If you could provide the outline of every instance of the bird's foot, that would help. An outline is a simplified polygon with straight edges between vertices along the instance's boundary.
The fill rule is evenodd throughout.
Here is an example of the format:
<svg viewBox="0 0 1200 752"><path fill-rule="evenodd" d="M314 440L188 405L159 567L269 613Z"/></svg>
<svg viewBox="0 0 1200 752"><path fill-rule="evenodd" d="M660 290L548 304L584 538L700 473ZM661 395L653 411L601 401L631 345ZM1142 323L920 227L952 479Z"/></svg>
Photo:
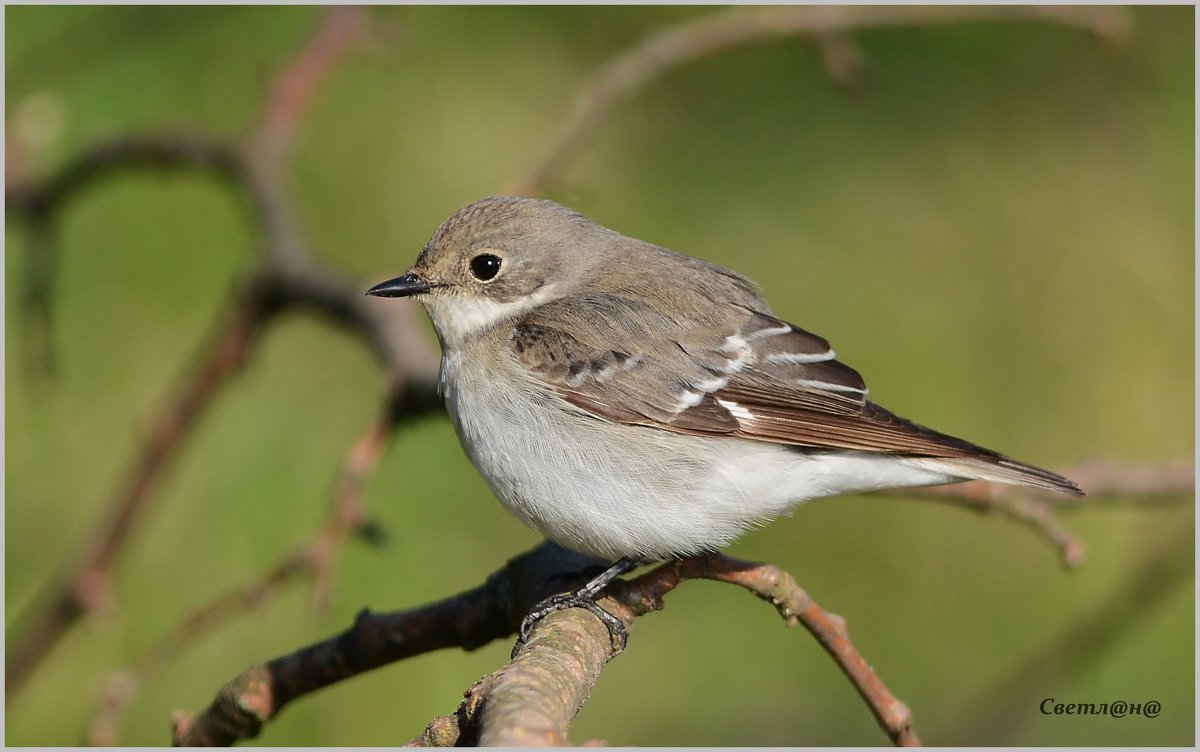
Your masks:
<svg viewBox="0 0 1200 752"><path fill-rule="evenodd" d="M591 612L607 626L613 643L612 658L621 653L626 646L629 632L622 621L599 606L591 596L576 592L555 595L540 602L526 615L521 624L517 641L511 654L514 659L528 641L533 628L540 620L557 611L572 608L583 608Z"/></svg>
<svg viewBox="0 0 1200 752"><path fill-rule="evenodd" d="M613 658L625 649L628 638L628 630L622 621L612 614L601 608L595 601L601 591L613 580L637 566L638 560L628 556L615 563L574 592L551 596L535 605L521 622L518 638L512 652L514 659L528 641L531 632L536 623L548 615L557 611L570 608L583 608L591 612L607 626L613 643Z"/></svg>

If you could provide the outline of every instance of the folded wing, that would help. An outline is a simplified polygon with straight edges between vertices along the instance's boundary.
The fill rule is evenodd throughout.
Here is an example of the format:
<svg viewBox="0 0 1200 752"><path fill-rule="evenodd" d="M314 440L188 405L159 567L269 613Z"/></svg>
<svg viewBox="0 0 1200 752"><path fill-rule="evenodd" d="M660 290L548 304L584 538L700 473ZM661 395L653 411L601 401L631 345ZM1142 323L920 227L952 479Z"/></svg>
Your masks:
<svg viewBox="0 0 1200 752"><path fill-rule="evenodd" d="M965 477L984 477L1080 494L1078 487L1061 476L1018 462L971 443L912 423L867 400L867 389L859 373L837 360L827 340L761 312L739 307L718 327L668 320L660 313L615 296L590 300L582 316L578 306L569 310L536 309L515 328L510 343L512 354L525 370L575 407L603 419L689 434L734 436L818 450L855 450L945 460L963 467Z"/></svg>

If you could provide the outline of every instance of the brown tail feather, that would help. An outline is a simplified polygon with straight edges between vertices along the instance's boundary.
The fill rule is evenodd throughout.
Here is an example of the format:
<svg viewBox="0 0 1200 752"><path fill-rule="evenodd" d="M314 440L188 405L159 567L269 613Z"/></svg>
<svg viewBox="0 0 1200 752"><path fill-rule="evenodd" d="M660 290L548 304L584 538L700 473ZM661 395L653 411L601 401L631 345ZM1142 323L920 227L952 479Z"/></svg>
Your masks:
<svg viewBox="0 0 1200 752"><path fill-rule="evenodd" d="M1024 485L1067 494L1078 497L1085 496L1084 491L1070 479L1049 471L1004 457L999 454L994 457L953 458L913 457L909 461L967 479L976 479L1018 485Z"/></svg>

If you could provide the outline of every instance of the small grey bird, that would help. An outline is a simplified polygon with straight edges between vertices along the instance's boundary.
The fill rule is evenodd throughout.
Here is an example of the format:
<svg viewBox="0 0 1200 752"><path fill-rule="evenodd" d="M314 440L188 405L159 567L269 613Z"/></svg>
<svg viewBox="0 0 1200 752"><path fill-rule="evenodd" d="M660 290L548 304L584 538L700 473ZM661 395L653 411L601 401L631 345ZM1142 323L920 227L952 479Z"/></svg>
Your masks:
<svg viewBox="0 0 1200 752"><path fill-rule="evenodd" d="M598 614L624 643L623 626L593 603L605 584L641 563L720 549L749 528L771 521L801 501L833 495L981 479L1083 495L1071 480L901 418L870 401L860 374L839 361L825 339L778 319L752 282L736 272L611 231L552 201L492 196L461 208L440 226L407 273L369 289L369 296L416 297L426 307L442 346L440 382L450 416L467 454L503 505L522 522L563 547L617 563L572 595L550 599L533 610L522 626L522 639L536 620L560 607L583 606Z"/></svg>

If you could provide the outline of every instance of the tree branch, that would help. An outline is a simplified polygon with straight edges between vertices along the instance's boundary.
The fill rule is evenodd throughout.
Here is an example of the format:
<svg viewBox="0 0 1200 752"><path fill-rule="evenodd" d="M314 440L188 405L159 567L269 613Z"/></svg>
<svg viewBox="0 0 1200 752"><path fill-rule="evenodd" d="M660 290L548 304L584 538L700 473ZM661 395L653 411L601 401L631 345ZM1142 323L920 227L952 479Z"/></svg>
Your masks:
<svg viewBox="0 0 1200 752"><path fill-rule="evenodd" d="M448 647L472 650L514 633L527 608L563 585L562 572L579 572L597 562L547 543L513 559L487 579L483 585L420 608L386 614L362 611L351 628L334 637L243 672L219 691L212 705L194 717L178 713L174 723L173 740L176 745L225 745L256 736L263 725L292 700L318 689L400 659Z"/></svg>
<svg viewBox="0 0 1200 752"><path fill-rule="evenodd" d="M1123 9L1108 7L974 6L845 6L744 7L702 17L649 36L602 67L583 88L568 118L527 175L509 184L505 193L539 196L558 180L567 161L589 141L612 110L657 79L695 61L744 46L795 37L815 39L824 56L827 68L838 82L854 84L862 79L862 60L853 54L843 33L872 27L941 24L1005 19L1038 20L1083 29L1114 45L1123 43L1128 33L1128 16Z"/></svg>
<svg viewBox="0 0 1200 752"><path fill-rule="evenodd" d="M194 134L171 134L146 137L124 137L100 143L88 149L43 181L6 183L6 206L13 215L23 217L28 225L29 245L21 299L26 324L21 328L27 360L34 375L52 375L56 363L52 324L54 282L60 254L54 224L60 212L76 198L108 177L133 170L148 169L201 172L216 176L245 199L251 212L262 201L248 178L246 167L234 150L225 144Z"/></svg>
<svg viewBox="0 0 1200 752"><path fill-rule="evenodd" d="M20 635L12 642L6 656L5 681L6 699L10 699L63 635L85 612L111 603L110 573L113 563L145 509L163 471L195 426L216 392L240 367L262 324L263 311L251 296L242 296L235 303L226 323L213 339L200 365L182 391L156 419L145 437L137 460L128 478L111 502L109 516L93 540L84 546L85 553L42 601L47 603Z"/></svg>
<svg viewBox="0 0 1200 752"><path fill-rule="evenodd" d="M547 543L511 561L488 579L484 586L433 605L381 617L368 636L358 635L359 626L333 639L253 669L224 686L213 704L195 719L180 715L176 742L190 744L225 744L257 735L263 724L295 697L401 658L454 645L470 650L514 632L523 614L545 595L567 589L588 566L600 564ZM510 663L473 686L455 715L435 718L409 745L432 746L494 743L503 746L564 745L568 726L597 679L611 650L610 635L601 621L584 609L570 609L551 614L534 627L527 645ZM708 579L737 585L772 603L789 625L804 624L850 680L894 745L919 746L908 707L892 694L851 642L843 619L819 607L789 574L776 567L713 554L664 564L631 580L614 582L599 603L631 628L636 617L661 608L663 597L688 579ZM1092 496L1070 502L1073 508L1104 501L1114 494L1135 491L1153 499L1189 490L1190 469L1181 461L1158 467L1122 464L1096 459L1067 472L1080 479ZM921 490L918 494L981 508L970 484ZM279 665L287 667L283 674L309 676L308 682L276 680ZM990 508L1016 491L1004 486L983 508ZM1031 494L1040 501L1056 498L1033 489ZM379 634L394 629L402 635L391 640ZM354 660L327 658L350 651ZM474 616L467 629L455 620ZM452 640L438 641L433 635L454 634ZM251 716L237 709L256 708Z"/></svg>
<svg viewBox="0 0 1200 752"><path fill-rule="evenodd" d="M400 370L412 364L415 382L432 390L433 357L414 346L411 351L426 358L423 363L409 358L405 349L413 345L412 325L404 316L386 317L364 303L357 287L307 261L277 183L228 145L199 136L122 138L91 148L42 183L6 186L7 206L29 217L35 234L38 258L31 264L27 292L35 310L50 310L49 288L57 252L50 230L52 219L76 196L103 177L136 167L201 169L222 176L228 185L247 194L251 216L258 220L264 232L264 262L242 285L242 290L210 348L197 357L186 387L155 419L124 487L113 498L106 522L92 541L84 544L85 555L49 592L36 600L44 605L27 620L29 625L8 650L5 676L6 702L16 695L27 677L85 612L110 600L108 578L113 563L145 509L162 474L196 424L206 406L246 359L264 322L288 306L308 308L359 331L400 382ZM336 27L332 32L320 26L312 42L319 52L300 51L305 76L289 75L290 105L267 108L274 125L262 131L279 134L283 123L301 113L297 104L308 101L297 81L315 85L320 79L318 62L327 67L335 61L332 52L345 48L347 10L336 9L328 14L325 26Z"/></svg>
<svg viewBox="0 0 1200 752"><path fill-rule="evenodd" d="M251 215L263 230L262 263L248 279L212 349L202 353L184 391L159 415L125 487L113 502L110 522L10 654L6 678L9 697L78 617L107 598L110 569L166 466L215 394L244 361L268 321L290 308L316 313L362 338L386 370L389 386L382 418L376 420L345 456L328 519L316 535L257 580L195 611L127 671L113 678L93 728L93 741L113 740L119 714L143 678L204 632L255 606L284 584L310 575L315 602L328 601L338 554L349 534L371 530L361 500L362 489L397 424L441 405L435 392L437 359L416 323L413 305L375 306L362 297L360 288L312 262L285 190L282 167L300 121L331 67L361 35L365 21L361 8L335 8L279 75L259 119L240 148L190 135L124 139L92 148L42 184L5 185L8 206L28 219L34 235L27 294L47 333L56 247L52 219L69 200L103 176L139 166L212 171L246 196ZM547 594L565 589L591 561L547 544L514 559L477 588L423 607L393 614L361 613L353 626L340 635L248 670L223 687L210 707L196 717L177 715L173 732L176 744L226 744L256 735L287 703L309 692L390 662L444 647L472 649L512 633L528 608ZM738 9L705 17L648 38L601 69L585 89L567 122L528 175L512 184L507 193L543 194L616 106L676 67L744 45L799 35L815 43L832 78L850 87L861 83L865 63L849 32L871 26L945 23L1005 18L1042 20L1082 28L1112 43L1125 39L1126 13L1114 8L891 7ZM566 731L610 657L609 635L603 624L585 610L573 609L553 614L538 624L527 647L507 665L474 685L455 715L435 718L413 744L477 743L511 745L566 744ZM771 565L737 561L716 554L667 564L613 588L601 603L630 626L637 616L662 607L661 598L687 579L711 579L741 586L773 604L788 624L803 624L848 676L894 744L918 745L908 708L889 692L851 642L841 618L820 608L787 573ZM1023 522L1054 543L1069 566L1079 562L1083 546L1052 519L1053 510L1080 504L1011 487L965 484L910 493L1004 514ZM1131 468L1098 462L1067 470L1097 499L1134 495L1146 501L1175 499L1195 484L1190 462L1163 468Z"/></svg>
<svg viewBox="0 0 1200 752"><path fill-rule="evenodd" d="M1125 502L1153 508L1186 502L1193 493L1195 469L1191 459L1180 459L1163 463L1136 464L1103 458L1094 458L1073 466L1060 469L1059 473L1077 482L1088 495L1084 497L1070 497L1043 489L978 481L888 492L893 495L934 499L965 506L980 512L1000 514L1025 525L1054 545L1064 566L1072 568L1081 564L1085 554L1084 543L1074 534L1057 523L1053 516L1057 509L1076 509L1106 503Z"/></svg>
<svg viewBox="0 0 1200 752"><path fill-rule="evenodd" d="M919 741L913 728L909 709L890 692L851 642L844 620L839 616L823 610L797 583L791 575L774 565L740 560L719 554L709 554L667 564L629 582L625 599L637 604L635 610L643 613L656 607L662 596L688 579L707 579L739 586L773 605L788 625L802 624L818 641L846 675L867 704L886 733L897 746L919 746Z"/></svg>
<svg viewBox="0 0 1200 752"><path fill-rule="evenodd" d="M335 65L363 36L367 20L365 7L347 5L328 8L325 17L305 46L295 55L276 77L256 127L248 139L248 151L259 155L278 168L294 139L295 131L304 114L310 110L312 101L321 84Z"/></svg>
<svg viewBox="0 0 1200 752"><path fill-rule="evenodd" d="M429 606L392 614L361 614L353 628L331 639L247 671L224 686L210 706L198 716L177 715L175 743L224 745L259 734L262 725L298 696L396 660L445 647L473 649L513 633L527 609L547 594L565 588L596 562L547 543L509 562L482 586ZM513 660L472 687L455 716L436 719L411 744L478 744L486 746L560 746L566 742L566 728L586 699L613 650L606 626L586 610L571 609L553 613L536 625L526 646ZM823 610L783 571L771 565L751 563L714 554L665 564L613 588L600 604L631 627L635 617L662 608L662 597L688 579L706 579L735 584L772 603L789 624L803 623L845 672L896 745L917 745L908 708L894 697L854 647L840 618Z"/></svg>
<svg viewBox="0 0 1200 752"><path fill-rule="evenodd" d="M963 723L955 737L973 739L965 744L1007 745L1037 702L1030 699L1046 687L1065 686L1071 675L1094 669L1094 658L1130 635L1194 577L1194 520L1165 541L1157 541L1155 546L1101 602L1081 615L1058 635L1019 661L990 687L973 698L956 717L970 720L970 724Z"/></svg>
<svg viewBox="0 0 1200 752"><path fill-rule="evenodd" d="M126 668L116 672L106 681L88 727L87 744L105 746L116 744L119 725L125 711L143 684L189 645L236 617L259 608L267 599L281 592L284 587L304 578L312 580L314 605L324 608L331 597L336 560L349 536L357 535L374 542L381 542L383 535L367 516L362 500L363 486L375 467L387 443L400 423L440 408L440 403L421 390L416 396L409 390L397 390L385 404L383 413L351 448L344 459L326 521L314 535L280 560L255 581L218 597L186 617L158 643Z"/></svg>
<svg viewBox="0 0 1200 752"><path fill-rule="evenodd" d="M223 595L189 615L177 625L157 644L127 668L116 672L105 681L97 706L88 725L85 743L90 746L112 746L118 744L120 723L126 709L152 675L158 672L190 644L237 615L253 611L280 588L307 573L312 567L312 556L308 548L302 547L269 570L255 582Z"/></svg>

